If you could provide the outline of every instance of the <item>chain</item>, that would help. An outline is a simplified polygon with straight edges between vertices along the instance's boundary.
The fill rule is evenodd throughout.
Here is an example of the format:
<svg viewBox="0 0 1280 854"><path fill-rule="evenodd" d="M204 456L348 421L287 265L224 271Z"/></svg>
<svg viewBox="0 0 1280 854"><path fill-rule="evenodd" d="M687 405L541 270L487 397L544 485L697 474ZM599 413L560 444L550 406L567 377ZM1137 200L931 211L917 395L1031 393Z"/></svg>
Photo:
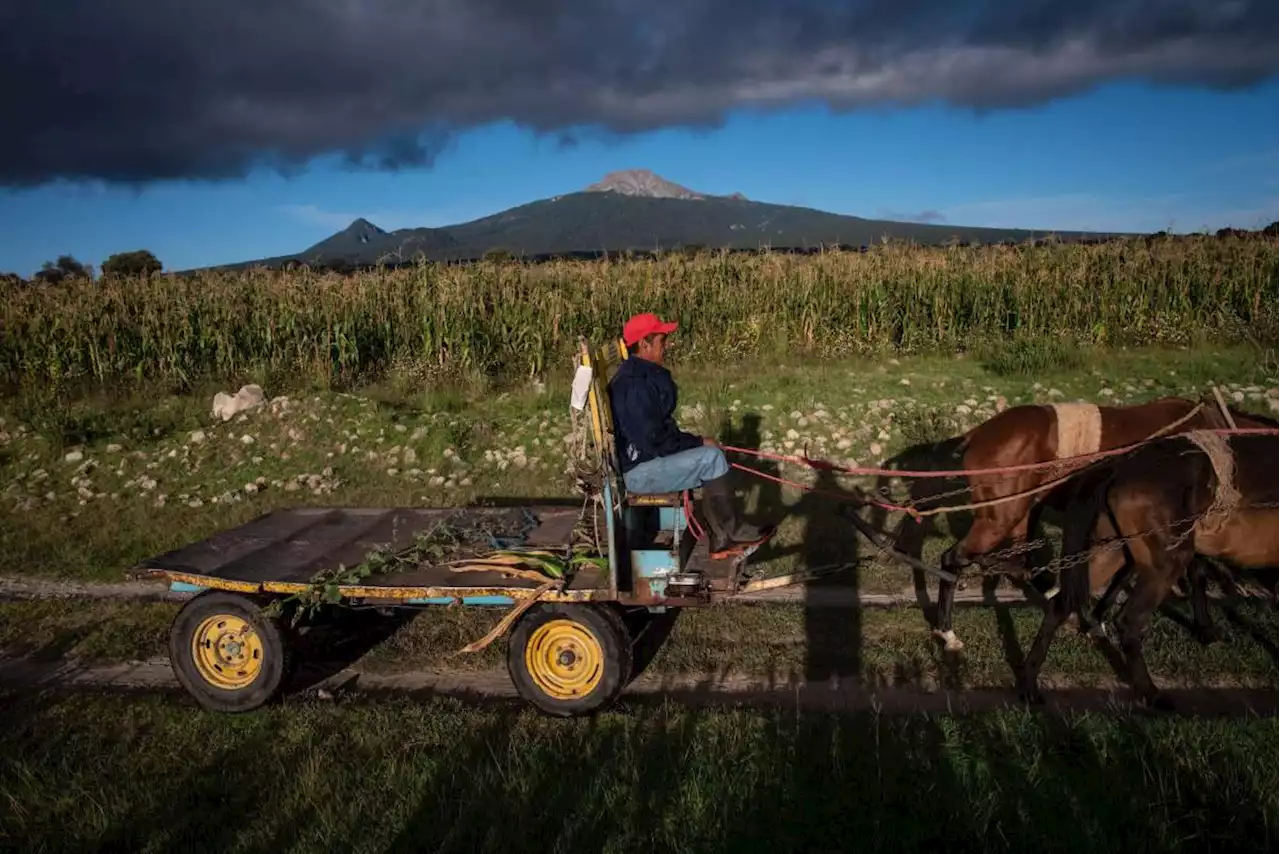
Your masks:
<svg viewBox="0 0 1280 854"><path fill-rule="evenodd" d="M1194 532L1195 526L1207 513L1197 513L1165 525L1138 532L1130 535L1110 538L1088 550L1055 558L1042 565L1026 568L1026 575L1033 577L1046 573L1055 573L1092 560L1095 556L1124 548L1128 542L1154 534L1186 526L1180 535L1167 547L1171 550L1179 545ZM1005 549L989 552L982 555L984 562L999 561L1037 550L1051 542L1043 538L1021 542ZM998 567L977 565L974 572L966 571L966 575L984 577L1008 575L1010 571ZM1263 502L1248 505L1240 509L1270 508L1278 506L1276 502Z"/></svg>

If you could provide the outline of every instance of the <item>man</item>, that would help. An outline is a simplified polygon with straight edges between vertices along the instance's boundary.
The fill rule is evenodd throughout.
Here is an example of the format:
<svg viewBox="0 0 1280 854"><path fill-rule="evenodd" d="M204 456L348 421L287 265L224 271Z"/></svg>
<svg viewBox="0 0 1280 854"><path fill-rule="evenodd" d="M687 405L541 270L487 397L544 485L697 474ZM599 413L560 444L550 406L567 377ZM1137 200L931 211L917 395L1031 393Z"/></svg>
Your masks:
<svg viewBox="0 0 1280 854"><path fill-rule="evenodd" d="M615 443L620 459L621 474L628 492L638 494L676 492L699 487L703 489L703 511L710 529L709 551L712 559L720 559L766 541L770 533L742 523L734 508L729 482L730 468L717 441L679 430L672 417L677 404L677 389L669 371L663 365L667 337L678 328L675 322L665 322L650 312L632 316L623 327L623 339L629 354L608 386L615 427Z"/></svg>

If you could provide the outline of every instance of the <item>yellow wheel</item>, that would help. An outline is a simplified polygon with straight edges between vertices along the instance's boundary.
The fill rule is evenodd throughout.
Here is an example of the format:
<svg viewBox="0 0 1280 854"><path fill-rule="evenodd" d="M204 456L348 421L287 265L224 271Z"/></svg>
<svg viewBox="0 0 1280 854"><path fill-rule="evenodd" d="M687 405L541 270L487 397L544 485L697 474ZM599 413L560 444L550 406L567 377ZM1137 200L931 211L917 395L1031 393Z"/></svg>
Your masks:
<svg viewBox="0 0 1280 854"><path fill-rule="evenodd" d="M231 614L216 614L204 619L195 630L192 640L192 655L198 672L210 684L223 689L238 689L253 683L261 671L263 654L262 643L252 625L241 617Z"/></svg>
<svg viewBox="0 0 1280 854"><path fill-rule="evenodd" d="M568 619L556 619L538 626L531 634L524 650L525 666L536 685L550 697L559 700L572 700L586 696L598 687L603 675L603 651L597 638L582 625Z"/></svg>
<svg viewBox="0 0 1280 854"><path fill-rule="evenodd" d="M614 701L632 675L632 647L630 634L618 613L610 607L581 604L561 604L541 603L529 609L513 631L508 652L508 669L519 694L544 713L560 716L586 715L605 707Z"/></svg>
<svg viewBox="0 0 1280 854"><path fill-rule="evenodd" d="M170 657L176 678L201 706L212 710L234 712L251 710L265 704L277 694L289 669L289 652L283 634L275 621L263 615L259 603L248 597L224 592L210 591L194 597L179 612L170 631Z"/></svg>

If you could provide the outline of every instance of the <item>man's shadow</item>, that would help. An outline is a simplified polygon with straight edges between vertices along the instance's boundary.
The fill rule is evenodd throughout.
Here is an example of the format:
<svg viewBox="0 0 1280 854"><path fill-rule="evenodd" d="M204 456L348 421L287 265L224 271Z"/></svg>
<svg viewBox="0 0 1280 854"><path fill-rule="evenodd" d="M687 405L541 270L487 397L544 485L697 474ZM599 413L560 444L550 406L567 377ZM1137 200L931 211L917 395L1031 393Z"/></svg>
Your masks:
<svg viewBox="0 0 1280 854"><path fill-rule="evenodd" d="M781 483L739 471L740 476L754 483L749 484L746 505L754 510L751 515L764 523L778 524L785 518L799 518L805 528L798 542L783 547L772 541L761 548L754 560L761 562L794 555L799 558L794 571L819 570L844 567L838 571L803 585L803 621L807 653L804 677L806 681L859 678L862 671L862 629L858 569L859 537L843 514L853 509L847 502L856 497L831 471L820 471L817 481L789 508L784 502ZM725 444L754 449L761 445L761 416L750 412L742 418L742 427L736 430L727 420L722 422L720 434ZM742 463L769 477L788 477L775 462L758 458ZM798 479L795 472L788 479Z"/></svg>

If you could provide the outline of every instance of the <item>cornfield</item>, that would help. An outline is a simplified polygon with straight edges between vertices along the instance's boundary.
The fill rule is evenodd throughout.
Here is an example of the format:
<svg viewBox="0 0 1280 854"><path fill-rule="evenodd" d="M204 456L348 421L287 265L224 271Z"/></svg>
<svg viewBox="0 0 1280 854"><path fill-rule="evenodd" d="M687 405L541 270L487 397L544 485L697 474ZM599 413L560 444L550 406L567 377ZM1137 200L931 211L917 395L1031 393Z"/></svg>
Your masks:
<svg viewBox="0 0 1280 854"><path fill-rule="evenodd" d="M952 247L879 246L865 253L831 252L819 255L713 255L558 262L539 265L500 262L373 271L348 277L304 271L209 272L188 278L160 276L13 289L0 309L0 368L11 387L56 384L75 378L106 383L135 378L185 382L285 372L327 382L407 368L438 376L478 371L491 375L532 376L565 364L580 333L598 342L617 334L626 316L650 310L680 321L681 360L687 363L799 354L820 359L877 352L950 351L1012 340L1043 339L1109 345L1253 340L1268 345L1276 343L1278 249L1274 239L1202 237L1087 245Z"/></svg>

